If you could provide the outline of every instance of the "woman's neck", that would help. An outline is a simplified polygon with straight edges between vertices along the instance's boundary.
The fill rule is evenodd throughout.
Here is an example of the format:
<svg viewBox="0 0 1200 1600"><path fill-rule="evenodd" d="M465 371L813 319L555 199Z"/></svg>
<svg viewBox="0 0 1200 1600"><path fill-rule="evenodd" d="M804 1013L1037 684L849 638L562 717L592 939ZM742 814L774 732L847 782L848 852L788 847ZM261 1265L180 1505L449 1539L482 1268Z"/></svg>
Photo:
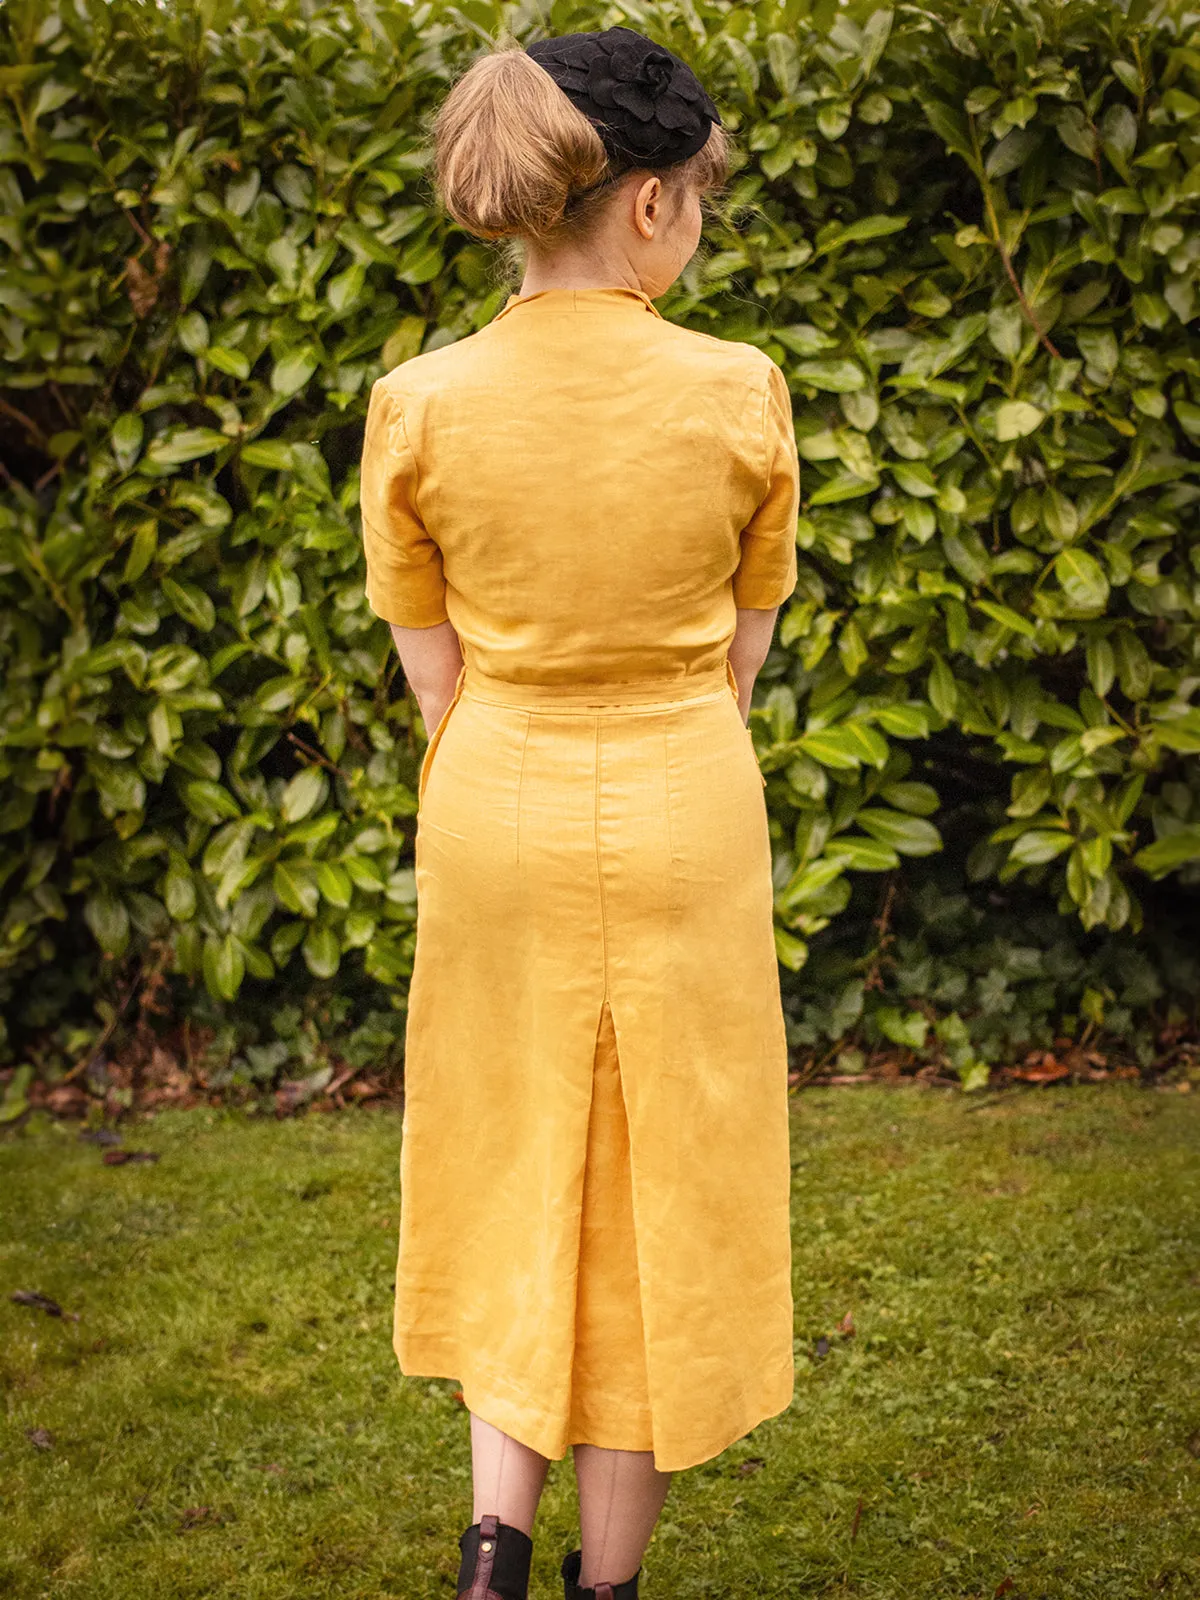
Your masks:
<svg viewBox="0 0 1200 1600"><path fill-rule="evenodd" d="M628 262L611 262L563 259L540 262L530 262L526 266L518 294L524 296L555 289L626 288L644 292L644 285Z"/></svg>

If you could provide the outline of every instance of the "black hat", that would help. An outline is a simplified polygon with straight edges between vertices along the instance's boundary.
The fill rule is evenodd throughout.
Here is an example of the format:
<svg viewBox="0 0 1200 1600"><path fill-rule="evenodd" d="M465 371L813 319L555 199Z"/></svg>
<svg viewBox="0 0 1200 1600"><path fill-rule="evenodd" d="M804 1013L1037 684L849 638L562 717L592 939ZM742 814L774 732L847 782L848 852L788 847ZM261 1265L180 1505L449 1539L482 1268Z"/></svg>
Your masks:
<svg viewBox="0 0 1200 1600"><path fill-rule="evenodd" d="M620 167L667 167L688 159L706 144L712 124L722 124L719 112L688 65L670 51L630 29L616 25L601 32L579 32L538 40L526 47L526 53L550 75L577 108L593 123L612 161Z"/></svg>

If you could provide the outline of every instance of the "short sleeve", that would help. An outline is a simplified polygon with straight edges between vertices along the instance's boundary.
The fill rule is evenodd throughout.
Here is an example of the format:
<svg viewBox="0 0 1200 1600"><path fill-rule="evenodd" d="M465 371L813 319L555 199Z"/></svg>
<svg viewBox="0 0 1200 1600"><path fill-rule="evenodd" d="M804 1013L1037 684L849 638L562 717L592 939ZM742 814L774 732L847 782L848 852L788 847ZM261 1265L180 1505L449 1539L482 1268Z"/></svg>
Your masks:
<svg viewBox="0 0 1200 1600"><path fill-rule="evenodd" d="M796 531L799 508L799 464L790 396L782 370L772 361L763 401L764 491L758 507L741 534L741 555L732 579L734 601L738 608L772 609L791 596L797 581Z"/></svg>
<svg viewBox="0 0 1200 1600"><path fill-rule="evenodd" d="M373 385L369 400L360 470L360 505L367 574L365 595L372 610L384 620L405 627L430 627L447 620L442 552L419 518L415 503L418 478L417 465L407 436L401 405L379 380Z"/></svg>

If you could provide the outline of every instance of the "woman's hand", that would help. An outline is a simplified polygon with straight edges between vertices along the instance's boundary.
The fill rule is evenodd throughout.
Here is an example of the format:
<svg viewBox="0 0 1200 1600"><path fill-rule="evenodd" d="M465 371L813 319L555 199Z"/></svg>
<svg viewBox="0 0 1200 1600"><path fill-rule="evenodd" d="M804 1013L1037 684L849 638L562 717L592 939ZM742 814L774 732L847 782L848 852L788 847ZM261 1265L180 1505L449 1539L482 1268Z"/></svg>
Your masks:
<svg viewBox="0 0 1200 1600"><path fill-rule="evenodd" d="M400 659L405 678L417 701L427 736L431 736L450 704L463 662L459 637L448 620L431 627L409 628L389 624Z"/></svg>
<svg viewBox="0 0 1200 1600"><path fill-rule="evenodd" d="M769 651L779 610L779 606L769 609L738 608L735 634L727 653L738 688L738 709L744 724L748 725L751 697L755 681Z"/></svg>

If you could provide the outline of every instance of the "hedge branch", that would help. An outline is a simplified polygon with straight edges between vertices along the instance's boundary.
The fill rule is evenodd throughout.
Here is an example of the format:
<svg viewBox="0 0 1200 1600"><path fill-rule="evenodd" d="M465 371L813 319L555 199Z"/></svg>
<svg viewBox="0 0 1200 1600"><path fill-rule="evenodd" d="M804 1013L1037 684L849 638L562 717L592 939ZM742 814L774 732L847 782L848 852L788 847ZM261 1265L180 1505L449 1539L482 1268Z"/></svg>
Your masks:
<svg viewBox="0 0 1200 1600"><path fill-rule="evenodd" d="M36 423L27 415L0 396L0 412L8 416L23 427L34 444L40 449L46 449L46 438Z"/></svg>
<svg viewBox="0 0 1200 1600"><path fill-rule="evenodd" d="M987 217L993 241L999 252L1004 268L1016 295L1023 314L1043 345L1054 358L1064 359L1040 323L1022 288L1003 237L984 165L973 113L968 113L968 119Z"/></svg>
<svg viewBox="0 0 1200 1600"><path fill-rule="evenodd" d="M340 777L349 784L353 782L351 775L347 773L339 766L294 733L289 730L287 734L288 740L313 762Z"/></svg>

